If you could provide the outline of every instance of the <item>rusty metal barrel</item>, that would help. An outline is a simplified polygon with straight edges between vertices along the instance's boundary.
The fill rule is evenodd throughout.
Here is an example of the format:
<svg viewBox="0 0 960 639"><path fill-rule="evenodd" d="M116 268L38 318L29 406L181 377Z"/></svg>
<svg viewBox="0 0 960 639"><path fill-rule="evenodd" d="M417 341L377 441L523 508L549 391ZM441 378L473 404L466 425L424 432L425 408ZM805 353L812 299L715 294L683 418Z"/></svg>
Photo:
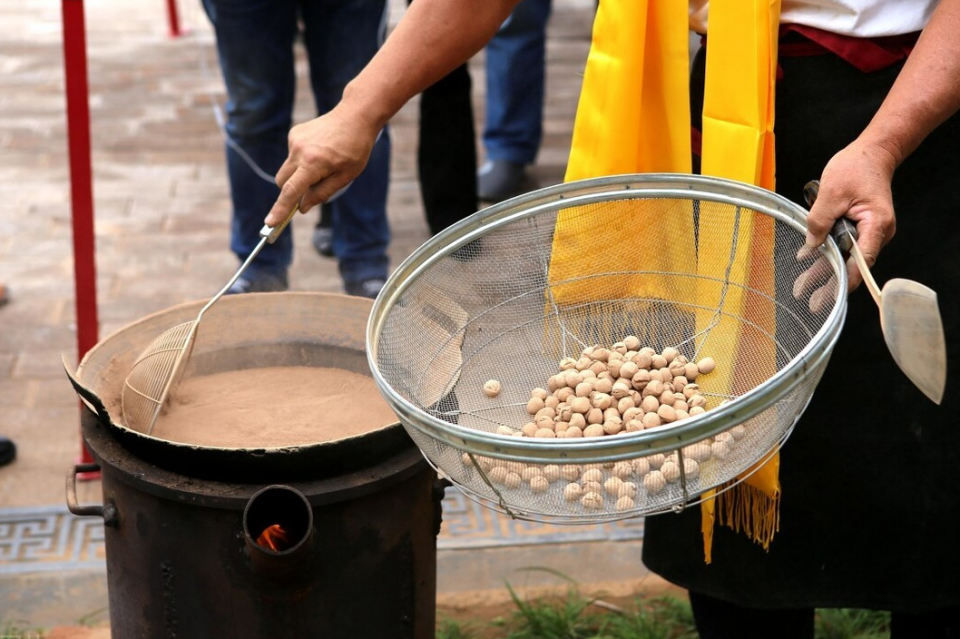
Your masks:
<svg viewBox="0 0 960 639"><path fill-rule="evenodd" d="M276 450L191 446L146 436L126 428L111 403L120 371L139 352L138 345L195 310L190 303L147 318L108 337L89 352L71 381L87 407L82 417L82 436L102 474L103 504L78 505L73 484L76 474L93 468L79 465L68 476L68 503L73 513L104 518L111 629L114 637L160 638L179 637L267 638L332 637L432 638L435 632L436 546L443 489L436 475L398 423L344 440L319 442ZM285 293L224 298L223 312L209 321L224 336L205 345L198 340L196 358L200 368L214 361L235 363L238 352L258 366L323 365L369 374L363 355L363 332L370 302L338 295ZM282 546L261 542L272 525L286 531Z"/></svg>

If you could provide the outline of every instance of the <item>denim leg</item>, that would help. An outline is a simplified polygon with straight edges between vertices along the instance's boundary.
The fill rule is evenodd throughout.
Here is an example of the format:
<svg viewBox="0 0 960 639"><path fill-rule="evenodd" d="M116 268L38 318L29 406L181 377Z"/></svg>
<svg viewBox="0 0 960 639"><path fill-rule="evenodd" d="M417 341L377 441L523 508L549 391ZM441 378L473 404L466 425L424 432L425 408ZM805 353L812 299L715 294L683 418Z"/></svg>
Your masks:
<svg viewBox="0 0 960 639"><path fill-rule="evenodd" d="M267 175L274 176L287 156L287 135L290 128L295 86L295 74L292 48L297 26L296 0L203 0L204 8L215 29L220 64L228 95L226 131L231 140ZM259 241L264 218L280 194L275 182L259 177L229 140L225 148L233 209L230 246L239 259L244 260ZM285 272L292 260L292 232L288 230L273 245L267 244L250 267L251 271Z"/></svg>
<svg viewBox="0 0 960 639"><path fill-rule="evenodd" d="M339 102L346 84L356 76L375 54L382 42L386 26L386 0L306 0L301 7L305 31L304 38L308 54L312 87L318 113L326 113ZM334 246L342 279L347 282L387 278L389 262L387 254L390 232L386 211L391 147L389 133L385 128L374 148L366 168L347 191L329 205L333 216Z"/></svg>
<svg viewBox="0 0 960 639"><path fill-rule="evenodd" d="M535 159L541 143L545 76L545 51L546 27L551 8L551 0L523 0L504 23L486 48L487 93L485 126L483 136L487 159L512 162L519 164L531 164Z"/></svg>

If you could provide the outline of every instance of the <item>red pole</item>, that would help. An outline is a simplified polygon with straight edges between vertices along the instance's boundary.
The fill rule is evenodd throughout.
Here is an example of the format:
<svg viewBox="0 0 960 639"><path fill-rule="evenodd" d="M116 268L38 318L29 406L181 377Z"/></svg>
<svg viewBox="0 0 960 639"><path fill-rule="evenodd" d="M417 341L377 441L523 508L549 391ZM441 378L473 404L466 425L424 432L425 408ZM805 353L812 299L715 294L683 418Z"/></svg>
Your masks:
<svg viewBox="0 0 960 639"><path fill-rule="evenodd" d="M83 0L62 0L63 38L64 46L67 124L71 193L78 358L82 358L98 341L98 323L95 256L94 215L92 181L89 103ZM87 463L94 461L81 438L81 462Z"/></svg>
<svg viewBox="0 0 960 639"><path fill-rule="evenodd" d="M180 27L176 0L167 0L169 31L170 37L178 37L182 34Z"/></svg>

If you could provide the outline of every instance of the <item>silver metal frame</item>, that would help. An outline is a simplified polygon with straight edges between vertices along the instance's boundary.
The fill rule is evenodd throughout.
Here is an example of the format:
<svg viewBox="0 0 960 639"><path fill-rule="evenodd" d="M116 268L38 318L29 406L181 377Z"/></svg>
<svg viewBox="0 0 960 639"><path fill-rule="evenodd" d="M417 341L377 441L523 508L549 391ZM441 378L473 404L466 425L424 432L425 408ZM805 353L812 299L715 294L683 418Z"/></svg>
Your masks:
<svg viewBox="0 0 960 639"><path fill-rule="evenodd" d="M410 255L391 275L374 304L367 326L367 359L381 393L403 422L433 439L466 452L527 463L578 463L611 462L652 454L669 452L732 428L763 411L802 382L809 373L827 362L842 328L846 310L845 293L805 348L774 376L731 402L686 420L681 426L641 431L615 437L564 440L510 437L458 426L434 417L397 394L380 374L377 359L380 335L388 314L412 282L437 261L496 228L557 209L640 197L663 199L698 199L744 207L765 214L806 234L806 211L800 206L768 190L731 180L686 174L641 174L611 176L566 183L525 194L482 210L439 233ZM847 291L847 276L841 252L831 237L820 249L838 276L838 291Z"/></svg>

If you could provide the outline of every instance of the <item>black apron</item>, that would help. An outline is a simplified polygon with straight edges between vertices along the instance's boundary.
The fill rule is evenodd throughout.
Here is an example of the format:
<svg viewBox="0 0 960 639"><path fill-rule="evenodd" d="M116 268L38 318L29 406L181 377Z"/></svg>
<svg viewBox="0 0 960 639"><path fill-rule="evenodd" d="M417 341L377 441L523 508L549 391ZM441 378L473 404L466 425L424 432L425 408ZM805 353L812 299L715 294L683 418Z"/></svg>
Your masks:
<svg viewBox="0 0 960 639"><path fill-rule="evenodd" d="M937 129L896 172L893 191L899 229L872 272L880 285L892 277L915 279L937 291L947 340L948 374L944 400L940 408L925 398L899 370L884 344L876 305L863 285L851 295L844 329L810 404L781 451L781 522L768 553L741 533L716 525L711 565L704 564L700 506L679 513L647 517L642 561L653 571L680 586L742 606L760 608L849 607L918 612L960 604L960 497L954 489L960 469L960 418L954 412L960 404L960 325L960 155L960 117L956 116ZM802 205L802 188L808 180L818 178L826 162L863 130L889 90L902 64L866 75L833 54L780 59L783 76L776 89L776 192ZM694 64L691 94L695 118L702 112L704 63L702 50Z"/></svg>

